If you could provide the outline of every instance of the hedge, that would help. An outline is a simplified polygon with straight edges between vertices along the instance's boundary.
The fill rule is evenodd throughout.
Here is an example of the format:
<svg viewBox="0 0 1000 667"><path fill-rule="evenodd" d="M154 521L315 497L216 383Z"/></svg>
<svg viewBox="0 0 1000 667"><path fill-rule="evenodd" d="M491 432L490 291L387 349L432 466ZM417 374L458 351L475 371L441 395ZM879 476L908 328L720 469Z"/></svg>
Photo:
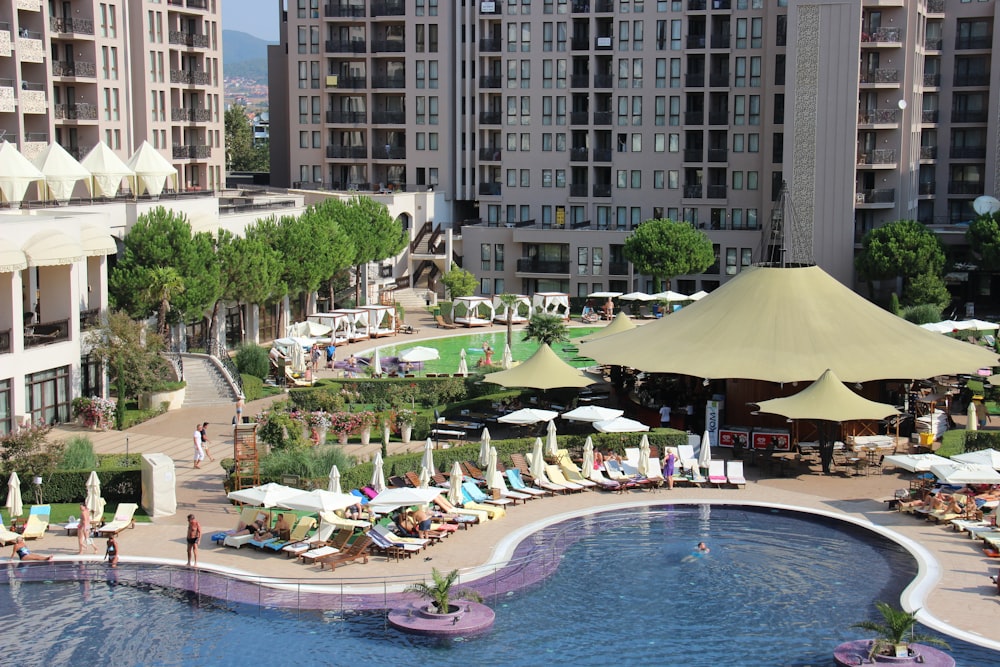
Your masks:
<svg viewBox="0 0 1000 667"><path fill-rule="evenodd" d="M241 374L243 392L245 401L249 402L263 398L263 383L261 379L253 375L245 374Z"/></svg>
<svg viewBox="0 0 1000 667"><path fill-rule="evenodd" d="M991 448L1000 449L1000 432L992 431L984 431L979 430L975 431L964 431L964 452L970 452Z"/></svg>
<svg viewBox="0 0 1000 667"><path fill-rule="evenodd" d="M58 470L50 473L47 477L43 478L42 495L44 503L78 503L83 501L87 496L86 484L91 470L82 470L74 471ZM141 469L134 467L98 471L98 476L101 482L101 495L109 503L133 502L137 504L141 502ZM21 481L22 496L25 500L34 499L35 488L31 476Z"/></svg>

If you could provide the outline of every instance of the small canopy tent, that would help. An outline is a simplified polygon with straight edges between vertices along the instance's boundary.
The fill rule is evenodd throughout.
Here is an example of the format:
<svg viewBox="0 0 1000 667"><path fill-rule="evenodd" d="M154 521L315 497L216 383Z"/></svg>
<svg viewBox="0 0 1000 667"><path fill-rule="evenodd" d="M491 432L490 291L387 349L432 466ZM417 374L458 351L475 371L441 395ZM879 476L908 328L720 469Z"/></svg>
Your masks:
<svg viewBox="0 0 1000 667"><path fill-rule="evenodd" d="M481 296L463 296L454 299L453 321L457 324L464 325L468 327L477 326L487 326L491 324L496 315L493 303L489 298Z"/></svg>
<svg viewBox="0 0 1000 667"><path fill-rule="evenodd" d="M532 297L532 309L533 313L537 313L560 316L568 320L569 318L569 296L567 293L545 292L537 292Z"/></svg>
<svg viewBox="0 0 1000 667"><path fill-rule="evenodd" d="M636 326L630 317L620 310L612 322L602 329L593 333L586 338L587 341L594 340L631 330Z"/></svg>
<svg viewBox="0 0 1000 667"><path fill-rule="evenodd" d="M173 177L173 186L176 190L177 171L169 161L147 142L145 140L127 162L127 167L134 172L136 181L135 192L136 196L141 195L144 191L154 198L162 193L168 177Z"/></svg>
<svg viewBox="0 0 1000 667"><path fill-rule="evenodd" d="M90 172L90 177L87 181L87 185L93 197L113 198L117 195L123 179L133 179L135 174L102 140L81 160L81 165Z"/></svg>
<svg viewBox="0 0 1000 667"><path fill-rule="evenodd" d="M4 202L13 203L22 201L29 185L33 182L43 181L45 177L40 170L26 158L20 154L14 146L5 140L0 146L0 196Z"/></svg>
<svg viewBox="0 0 1000 667"><path fill-rule="evenodd" d="M529 359L510 369L486 375L483 381L509 387L522 387L540 389L548 389L570 387L585 387L601 381L601 378L593 377L582 370L573 367L564 361L547 345L542 345Z"/></svg>
<svg viewBox="0 0 1000 667"><path fill-rule="evenodd" d="M855 420L879 420L891 415L898 414L898 410L892 405L871 401L855 393L844 385L831 370L826 370L818 380L795 395L758 402L759 411L779 415L792 419L815 419L836 422Z"/></svg>
<svg viewBox="0 0 1000 667"><path fill-rule="evenodd" d="M517 324L526 322L528 318L521 313L531 313L531 302L530 298L524 295L517 295L517 302L512 310L511 322ZM507 307L501 299L501 295L494 295L492 302L494 313L494 322L506 324L507 320Z"/></svg>
<svg viewBox="0 0 1000 667"><path fill-rule="evenodd" d="M59 201L68 201L71 197L77 181L90 179L91 173L78 162L58 143L51 143L36 156L32 162L45 177L44 186L39 183L39 198Z"/></svg>
<svg viewBox="0 0 1000 667"><path fill-rule="evenodd" d="M367 319L368 323L368 335L372 337L395 335L396 331L396 311L393 306L385 305L366 305L359 308L365 311L368 315Z"/></svg>

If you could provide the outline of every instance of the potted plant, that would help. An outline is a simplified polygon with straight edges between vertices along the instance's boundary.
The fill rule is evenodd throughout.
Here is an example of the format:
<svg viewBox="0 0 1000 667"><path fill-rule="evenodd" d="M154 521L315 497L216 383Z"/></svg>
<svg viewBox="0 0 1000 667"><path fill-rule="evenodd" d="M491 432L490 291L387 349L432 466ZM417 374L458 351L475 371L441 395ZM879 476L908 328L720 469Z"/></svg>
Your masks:
<svg viewBox="0 0 1000 667"><path fill-rule="evenodd" d="M369 411L360 411L362 412L353 413L359 428L362 445L368 445L370 441L371 431L372 427L377 423L377 416L375 412Z"/></svg>
<svg viewBox="0 0 1000 667"><path fill-rule="evenodd" d="M331 425L331 419L329 414L323 411L309 412L307 418L309 424L315 437L314 441L317 445L325 443L327 432Z"/></svg>
<svg viewBox="0 0 1000 667"><path fill-rule="evenodd" d="M458 606L450 604L452 599L463 599L475 602L482 602L482 597L475 591L468 589L452 590L458 578L458 569L444 574L433 567L432 572L432 583L422 582L408 586L404 592L415 593L430 601L431 605L424 610L430 614L441 615L458 612Z"/></svg>
<svg viewBox="0 0 1000 667"><path fill-rule="evenodd" d="M357 421L352 413L344 411L339 411L329 414L330 424L330 429L337 434L340 444L347 444L348 437L357 432Z"/></svg>
<svg viewBox="0 0 1000 667"><path fill-rule="evenodd" d="M921 642L946 648L950 648L946 642L935 637L915 633L913 629L917 622L916 615L919 610L908 612L884 602L875 602L876 607L884 619L882 623L869 620L853 624L851 627L865 630L876 633L877 637L871 642L868 658L879 663L879 658L907 658L913 654L913 642ZM887 659L882 662L890 662L893 660Z"/></svg>
<svg viewBox="0 0 1000 667"><path fill-rule="evenodd" d="M412 430L416 420L417 414L415 411L407 409L401 409L396 412L395 420L399 430L401 439L404 444L408 444L411 440Z"/></svg>

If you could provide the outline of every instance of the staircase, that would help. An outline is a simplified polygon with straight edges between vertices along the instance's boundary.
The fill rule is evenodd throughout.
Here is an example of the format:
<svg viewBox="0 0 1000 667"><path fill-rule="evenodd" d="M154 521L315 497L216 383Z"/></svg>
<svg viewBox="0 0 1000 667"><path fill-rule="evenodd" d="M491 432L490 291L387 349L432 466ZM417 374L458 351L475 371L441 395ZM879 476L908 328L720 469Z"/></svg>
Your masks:
<svg viewBox="0 0 1000 667"><path fill-rule="evenodd" d="M186 383L185 399L183 407L189 407L219 405L233 405L236 401L236 395L230 384L212 360L204 355L183 354L184 379Z"/></svg>
<svg viewBox="0 0 1000 667"><path fill-rule="evenodd" d="M426 302L424 296L427 288L421 289L405 288L407 289L398 289L394 291L394 297L397 303L401 304L406 312L426 312Z"/></svg>

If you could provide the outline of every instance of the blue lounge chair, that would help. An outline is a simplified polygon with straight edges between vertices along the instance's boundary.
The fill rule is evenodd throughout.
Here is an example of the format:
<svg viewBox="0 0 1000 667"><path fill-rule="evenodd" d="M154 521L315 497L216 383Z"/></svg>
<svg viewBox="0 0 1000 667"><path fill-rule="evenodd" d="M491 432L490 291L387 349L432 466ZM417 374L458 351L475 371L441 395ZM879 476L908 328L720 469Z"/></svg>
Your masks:
<svg viewBox="0 0 1000 667"><path fill-rule="evenodd" d="M468 481L464 481L462 484L463 495L470 501L476 503L484 503L499 506L504 506L509 504L513 504L513 500L505 498L495 499L488 496L477 487L474 482Z"/></svg>
<svg viewBox="0 0 1000 667"><path fill-rule="evenodd" d="M541 491L543 495L554 495L554 491L551 489L547 489L543 488L537 489L527 487L524 482L519 469L511 468L505 471L512 489L519 492L532 493L536 491Z"/></svg>

